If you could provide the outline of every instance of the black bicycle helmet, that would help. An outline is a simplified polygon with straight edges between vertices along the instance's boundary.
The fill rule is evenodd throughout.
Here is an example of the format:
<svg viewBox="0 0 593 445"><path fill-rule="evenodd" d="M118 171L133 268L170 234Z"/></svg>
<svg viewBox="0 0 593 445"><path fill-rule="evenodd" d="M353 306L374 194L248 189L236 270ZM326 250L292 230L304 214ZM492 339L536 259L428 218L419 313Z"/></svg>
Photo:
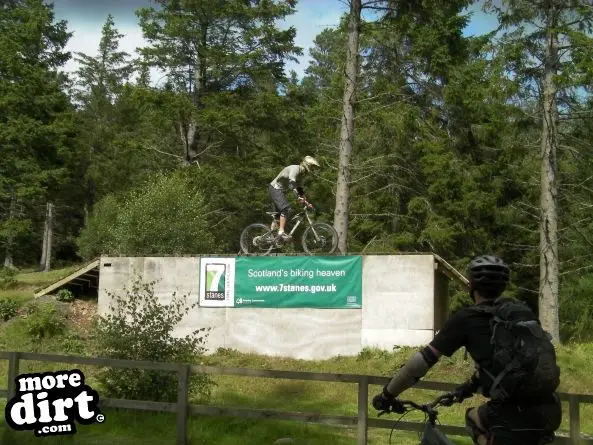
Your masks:
<svg viewBox="0 0 593 445"><path fill-rule="evenodd" d="M473 258L470 262L467 269L468 278L470 282L479 286L501 285L505 285L509 282L510 272L509 268L501 258L491 255L481 255Z"/></svg>

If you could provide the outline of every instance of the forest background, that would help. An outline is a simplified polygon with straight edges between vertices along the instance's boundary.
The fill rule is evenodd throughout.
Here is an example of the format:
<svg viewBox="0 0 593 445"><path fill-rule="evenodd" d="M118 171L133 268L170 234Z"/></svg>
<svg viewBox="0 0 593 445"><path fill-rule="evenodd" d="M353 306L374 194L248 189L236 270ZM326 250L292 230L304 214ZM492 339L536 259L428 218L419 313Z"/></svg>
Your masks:
<svg viewBox="0 0 593 445"><path fill-rule="evenodd" d="M56 18L53 5L37 0L6 0L0 9L0 253L3 277L31 264L43 270L89 260L101 254L154 255L237 253L240 231L249 223L265 220L269 202L267 184L285 166L313 154L323 167L304 184L308 196L322 211L318 218L334 224L341 236L340 253L435 252L463 271L471 256L487 252L503 256L512 268L511 294L534 306L555 339L585 341L593 336L592 214L593 50L591 35L592 5L586 0L513 0L478 4L495 23L491 32L468 35L469 12L477 4L467 0L347 1L337 26L329 26L316 33L306 67L299 76L291 67L305 53L296 43L297 28L282 24L304 6L293 0L158 1L136 9L137 26L146 43L134 55L120 49L121 33L112 15L105 17L98 48L84 53L65 50L73 31L67 22ZM467 293L461 289L454 292L453 311L469 302ZM75 62L75 70L63 69Z"/></svg>

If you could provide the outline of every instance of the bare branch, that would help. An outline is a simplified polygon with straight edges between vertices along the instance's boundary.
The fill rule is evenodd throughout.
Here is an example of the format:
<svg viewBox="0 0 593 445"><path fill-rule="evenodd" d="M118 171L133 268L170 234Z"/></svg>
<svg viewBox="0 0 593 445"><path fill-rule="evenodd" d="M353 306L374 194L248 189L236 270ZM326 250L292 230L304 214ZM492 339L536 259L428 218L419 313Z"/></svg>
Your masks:
<svg viewBox="0 0 593 445"><path fill-rule="evenodd" d="M577 273L578 272L584 270L588 270L592 268L593 268L593 264L590 264L574 269L562 272L558 275L563 276L569 274Z"/></svg>
<svg viewBox="0 0 593 445"><path fill-rule="evenodd" d="M180 159L184 158L183 157L179 155L167 152L160 150L153 146L147 146L146 148L157 152L162 154L174 157Z"/></svg>

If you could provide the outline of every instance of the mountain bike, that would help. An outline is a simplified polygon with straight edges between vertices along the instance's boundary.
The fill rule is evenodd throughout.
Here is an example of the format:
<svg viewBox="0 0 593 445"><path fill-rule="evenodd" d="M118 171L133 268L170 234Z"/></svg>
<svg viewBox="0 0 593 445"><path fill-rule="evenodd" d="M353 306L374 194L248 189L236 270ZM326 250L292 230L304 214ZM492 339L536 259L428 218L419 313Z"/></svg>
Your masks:
<svg viewBox="0 0 593 445"><path fill-rule="evenodd" d="M301 210L288 221L285 228L292 224L291 232L285 232L288 236L288 240L280 240L277 233L280 213L273 211L265 212L273 218L270 225L259 223L252 223L245 227L240 236L240 246L245 255L267 255L274 249L281 249L289 243L293 242L293 236L299 226L303 223L307 226L303 232L301 242L304 251L310 255L318 254L323 255L335 253L338 243L338 233L331 225L323 222L313 222L309 212L319 212L316 208L306 201Z"/></svg>
<svg viewBox="0 0 593 445"><path fill-rule="evenodd" d="M426 414L425 421L425 425L421 435L420 445L454 445L437 426L438 411L435 409L439 406L451 406L455 400L455 393L447 393L437 398L432 402L428 404L420 405L412 401L404 400L399 400L400 407L401 409L395 410L391 408L385 411L381 411L378 416L388 413L396 413L403 414L393 427L390 435L389 444L391 445L391 437L398 422L410 411L417 410L424 412Z"/></svg>
<svg viewBox="0 0 593 445"><path fill-rule="evenodd" d="M398 413L402 415L394 425L391 431L389 443L391 445L391 436L399 421L409 412L414 410L418 410L425 413L425 424L421 434L420 445L455 445L452 441L448 439L442 431L437 426L437 422L438 412L436 408L439 406L450 406L454 403L459 403L455 392L442 395L429 404L420 405L408 400L398 400L400 409L394 410L393 406L388 410L379 412L378 416L388 413ZM539 439L539 445L548 445L553 443L556 437L554 432L547 432ZM526 431L524 430L514 430L517 431Z"/></svg>

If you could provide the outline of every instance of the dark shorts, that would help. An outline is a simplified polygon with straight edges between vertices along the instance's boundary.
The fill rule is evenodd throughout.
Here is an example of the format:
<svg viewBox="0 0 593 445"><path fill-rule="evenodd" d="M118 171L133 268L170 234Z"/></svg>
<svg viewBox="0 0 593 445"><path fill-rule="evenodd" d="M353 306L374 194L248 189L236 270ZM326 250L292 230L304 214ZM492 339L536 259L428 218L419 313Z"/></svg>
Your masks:
<svg viewBox="0 0 593 445"><path fill-rule="evenodd" d="M536 404L527 404L520 406L515 404L490 401L478 407L478 413L482 424L488 432L491 438L488 444L495 445L536 445L541 443L541 438L554 432L560 425L562 418L562 410L560 400L554 395L549 401Z"/></svg>
<svg viewBox="0 0 593 445"><path fill-rule="evenodd" d="M285 195L283 190L276 189L271 185L269 185L269 192L270 198L274 206L275 211L282 213L284 216L288 216L290 209L290 205Z"/></svg>

